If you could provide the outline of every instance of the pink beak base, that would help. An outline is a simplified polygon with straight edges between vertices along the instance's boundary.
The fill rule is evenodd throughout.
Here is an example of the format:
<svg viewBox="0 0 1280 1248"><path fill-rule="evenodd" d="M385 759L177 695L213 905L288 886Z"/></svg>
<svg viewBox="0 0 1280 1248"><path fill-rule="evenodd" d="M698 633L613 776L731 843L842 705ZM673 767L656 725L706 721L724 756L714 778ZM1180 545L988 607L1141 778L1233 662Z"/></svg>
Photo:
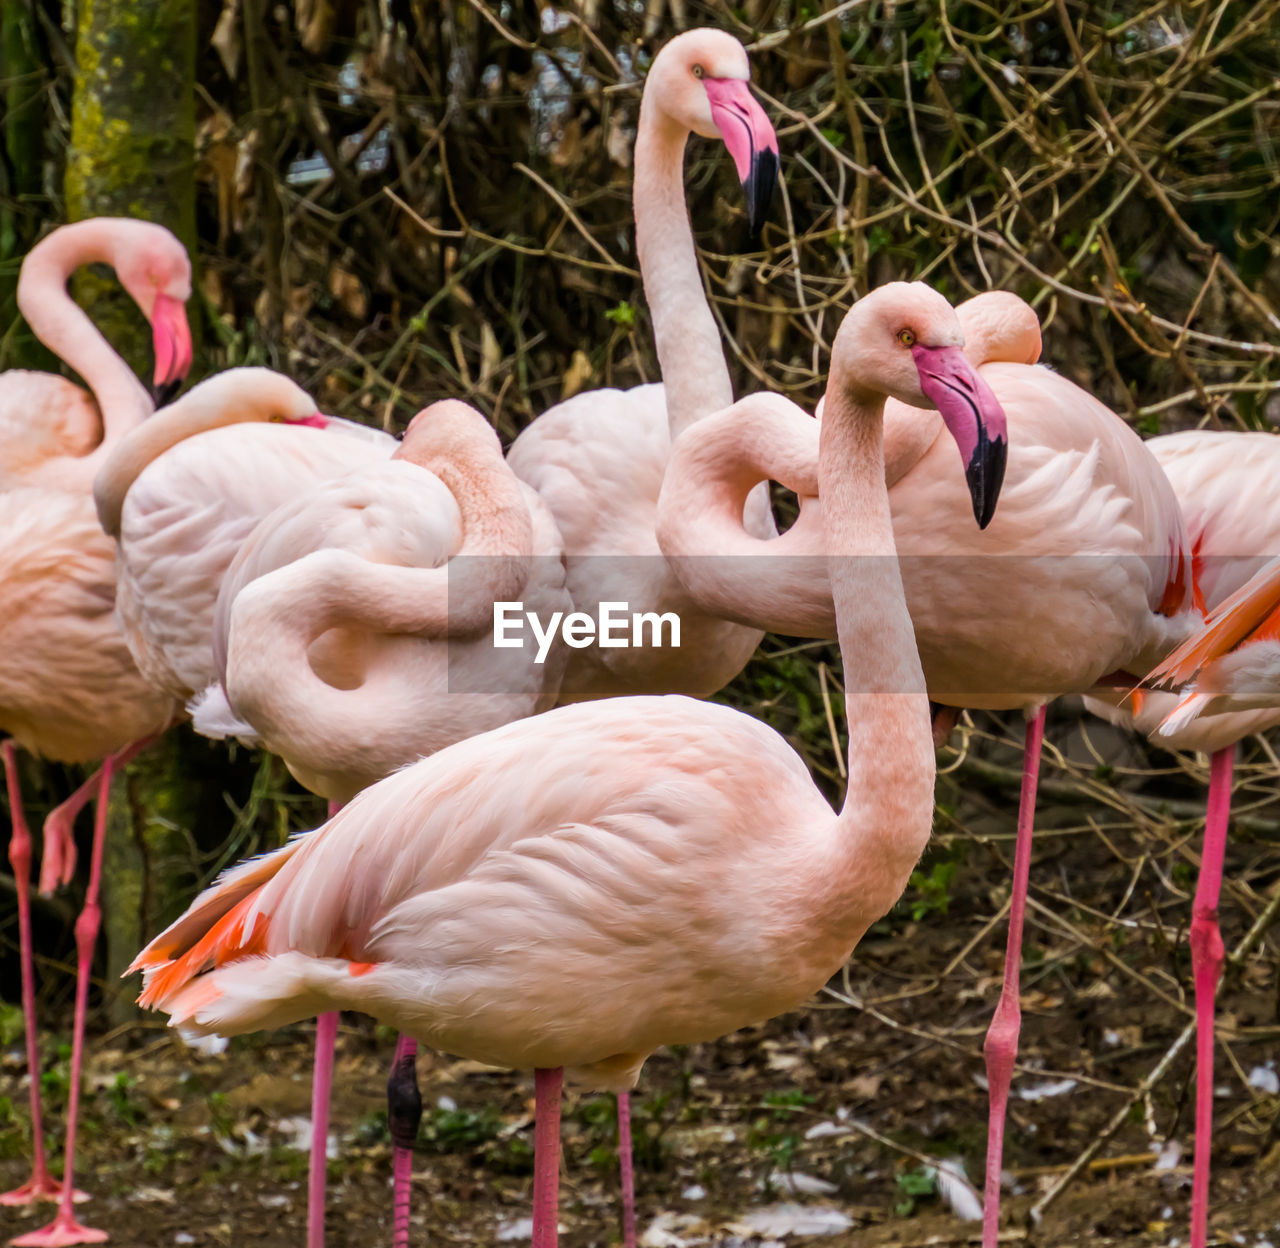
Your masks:
<svg viewBox="0 0 1280 1248"><path fill-rule="evenodd" d="M193 346L184 304L175 298L162 294L157 294L151 317L155 358L154 383L157 388L168 386L185 378L191 366L193 358Z"/></svg>
<svg viewBox="0 0 1280 1248"><path fill-rule="evenodd" d="M748 212L751 229L755 232L767 211L777 179L779 163L779 148L776 133L766 114L751 94L747 81L739 79L707 78L702 81L710 103L712 117L733 160L748 201Z"/></svg>
<svg viewBox="0 0 1280 1248"><path fill-rule="evenodd" d="M918 372L921 390L937 408L945 425L959 448L976 520L984 530L994 516L1007 462L1008 438L1006 417L994 393L969 362L959 346L929 347L918 344L911 348Z"/></svg>

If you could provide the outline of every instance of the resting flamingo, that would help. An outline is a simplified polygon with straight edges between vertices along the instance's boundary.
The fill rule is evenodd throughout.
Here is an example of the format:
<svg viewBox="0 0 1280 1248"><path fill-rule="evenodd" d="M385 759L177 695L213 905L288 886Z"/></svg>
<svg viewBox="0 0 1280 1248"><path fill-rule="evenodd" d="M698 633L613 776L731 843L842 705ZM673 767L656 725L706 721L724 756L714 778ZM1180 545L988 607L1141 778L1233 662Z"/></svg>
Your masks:
<svg viewBox="0 0 1280 1248"><path fill-rule="evenodd" d="M985 1047L991 1102L984 1209L984 1248L993 1248L997 1237L1004 1121L1020 1026L1018 991L1021 940L1045 703L1053 697L1120 680L1130 687L1195 626L1190 548L1176 498L1157 461L1123 421L1071 381L1029 362L1039 357L1039 327L1031 308L1013 295L979 295L959 312L979 351L997 351L1013 360L989 359L977 368L1009 417L1009 451L1000 511L994 519L963 489L941 418L889 404L885 419L886 479L907 598L931 700L951 708L1024 709L1028 714L1004 985ZM755 407L750 421L722 412L689 428L674 445L659 505L658 535L671 566L703 608L740 622L789 635L831 637L834 624L819 499L806 504L793 528L771 542L747 534L740 518L745 493L769 476L801 494L813 492L820 425L784 399ZM969 459L970 444L960 443L971 485L984 463ZM971 509L983 530L965 521Z"/></svg>
<svg viewBox="0 0 1280 1248"><path fill-rule="evenodd" d="M99 1242L107 1237L73 1217L74 1161L89 974L100 917L98 899L102 842L111 775L161 730L177 708L147 685L135 668L114 619L114 551L97 526L90 493L94 470L118 439L149 415L153 406L146 390L66 292L66 282L77 266L94 261L110 263L153 326L158 387L179 382L192 358L184 305L190 294L190 262L179 241L162 226L127 220L93 219L55 229L23 261L17 295L19 307L36 336L88 382L93 396L57 375L11 369L0 376L0 729L10 737L2 746L11 822L9 856L17 891L23 1010L33 1137L33 1171L27 1183L0 1196L0 1206L60 1200L54 1223L17 1241L39 1245ZM63 1181L49 1175L44 1145L29 894L33 844L23 811L15 746L66 764L106 759L104 766L46 818L40 886L44 892L70 880L75 870L74 820L85 804L97 796L93 854L84 907L76 925L77 984Z"/></svg>
<svg viewBox="0 0 1280 1248"><path fill-rule="evenodd" d="M184 379L192 360L192 345L184 307L191 294L189 257L180 241L161 225L128 219L94 218L58 227L34 246L22 263L17 292L18 308L39 340L85 380L91 393L59 375L15 369L0 374L0 488L21 484L88 492L95 472L116 441L153 411L153 402L142 384L66 291L67 280L78 267L95 261L109 264L152 326L155 356L154 385L164 391Z"/></svg>
<svg viewBox="0 0 1280 1248"><path fill-rule="evenodd" d="M1179 695L1152 689L1085 700L1089 709L1116 723L1140 729L1165 748L1203 751L1211 756L1205 835L1190 932L1197 1027L1197 1089L1190 1243L1195 1248L1207 1244L1211 1156L1214 1053L1214 998L1222 970L1224 952L1217 917L1229 818L1235 745L1242 739L1280 724L1280 626L1277 564L1262 565L1280 550L1280 509L1275 508L1275 482L1280 466L1280 439L1275 434L1201 431L1152 438L1146 444L1164 469L1183 510L1194 552L1197 587L1211 613L1209 621L1156 668L1148 679L1182 682L1196 676L1194 688Z"/></svg>
<svg viewBox="0 0 1280 1248"><path fill-rule="evenodd" d="M644 86L635 147L634 192L636 246L664 384L585 392L546 411L517 436L507 455L514 472L538 491L553 513L565 543L568 586L576 609L596 617L601 600L627 602L633 610L675 611L681 618L681 648L582 649L571 652L561 692L563 702L633 693L679 692L710 697L745 667L762 634L701 611L667 569L654 534L655 509L671 444L681 428L732 403L733 395L718 328L706 300L694 246L683 182L684 150L691 133L724 141L743 183L753 224L768 206L777 176L778 150L775 132L748 89L750 66L745 49L732 35L713 29L696 29L674 37L655 57ZM747 503L749 532L762 538L775 533L766 491L760 490Z"/></svg>
<svg viewBox="0 0 1280 1248"><path fill-rule="evenodd" d="M393 771L456 742L553 705L565 663L563 646L538 663L533 650L494 650L492 636L494 601L519 599L542 619L573 609L565 589L561 539L545 503L507 467L495 432L478 410L448 399L417 414L392 458L320 485L267 516L246 540L222 582L215 615L214 650L223 683L209 686L194 708L194 725L207 735L233 734L280 755L302 784L340 804ZM395 1175L395 1244L408 1242L410 1149L418 1131L413 1040L402 1036L388 1085ZM323 1019L314 1117L323 1117L331 1071L333 1016ZM323 1166L324 1133L312 1134ZM319 1226L322 1214L313 1210L310 1225Z"/></svg>
<svg viewBox="0 0 1280 1248"><path fill-rule="evenodd" d="M94 492L102 527L118 542L119 587L118 610L129 646L141 671L157 687L185 702L215 679L212 645L214 609L221 580L244 539L265 515L318 482L391 457L396 440L370 428L318 415L314 401L293 381L266 368L237 368L206 379L116 445L95 479Z"/></svg>
<svg viewBox="0 0 1280 1248"><path fill-rule="evenodd" d="M633 1086L645 1057L661 1044L701 1042L796 1007L838 970L869 925L894 904L928 839L932 817L934 768L927 698L897 569L884 478L882 419L885 392L921 406L937 401L961 437L991 446L1004 430L1000 408L960 353L961 330L947 302L923 284L895 283L867 296L848 316L835 342L819 469L848 694L849 790L840 813L834 815L798 756L777 733L736 709L677 696L624 698L567 706L459 743L367 789L321 829L229 873L137 958L146 976L142 1001L169 1012L171 1024L227 1033L272 1027L336 1006L366 1011L429 1044L484 1061L536 1070L534 1248L557 1243L558 1125L562 1069L615 1091ZM733 410L745 416L760 399L748 397Z"/></svg>

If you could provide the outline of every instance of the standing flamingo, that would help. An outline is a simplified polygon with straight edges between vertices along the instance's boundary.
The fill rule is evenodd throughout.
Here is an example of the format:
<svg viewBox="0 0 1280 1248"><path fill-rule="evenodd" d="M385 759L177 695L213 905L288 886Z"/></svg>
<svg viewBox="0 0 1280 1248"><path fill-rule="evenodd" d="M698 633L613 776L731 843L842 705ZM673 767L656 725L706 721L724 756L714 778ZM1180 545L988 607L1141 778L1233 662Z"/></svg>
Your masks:
<svg viewBox="0 0 1280 1248"><path fill-rule="evenodd" d="M1207 624L1164 660L1148 678L1181 682L1196 676L1194 689L1181 695L1149 689L1085 701L1089 709L1122 726L1136 727L1167 748L1203 751L1211 756L1206 828L1190 933L1197 1026L1197 1088L1190 1246L1202 1248L1207 1244L1214 1059L1214 999L1222 971L1223 949L1217 915L1225 852L1235 746L1242 738L1280 724L1280 626L1277 564L1259 567L1280 548L1280 511L1274 505L1275 481L1280 465L1280 438L1268 433L1189 431L1148 440L1146 444L1161 464L1181 505L1194 551L1197 588L1212 613Z"/></svg>
<svg viewBox="0 0 1280 1248"><path fill-rule="evenodd" d="M1066 378L1027 362L1039 356L1038 326L1031 308L1010 294L976 297L959 312L978 349L1014 358L988 360L977 368L1009 418L1009 451L999 515L994 517L960 486L943 418L890 404L885 417L886 480L904 584L930 697L945 706L1028 711L1004 984L984 1048L991 1098L982 1244L994 1248L997 1239L1004 1121L1021 1023L1017 984L1045 703L1054 697L1121 680L1131 686L1195 626L1191 551L1176 498L1158 462L1124 421ZM803 506L798 523L777 539L762 542L745 530L741 518L745 493L770 476L801 494L813 491L820 425L784 399L754 407L748 420L725 411L691 426L674 445L659 505L658 536L673 569L704 609L755 627L798 636L831 637L834 623L819 498ZM971 488L986 468L985 446L958 440ZM983 529L964 522L970 510Z"/></svg>
<svg viewBox="0 0 1280 1248"><path fill-rule="evenodd" d="M580 649L571 653L561 692L563 702L632 693L680 692L710 697L742 670L760 641L761 631L731 624L699 609L667 568L654 533L656 506L672 441L684 427L734 401L720 335L705 296L691 232L683 179L684 152L690 133L722 140L736 164L753 224L768 206L778 172L778 145L772 126L749 90L750 65L744 47L727 32L699 28L674 37L656 56L645 82L635 147L634 202L637 252L651 314L664 384L582 393L542 414L517 437L507 455L514 472L537 490L552 511L565 543L568 587L576 609L596 617L601 601L623 601L635 610L677 613L681 620L681 648ZM748 502L748 530L761 538L775 533L766 492L761 490Z"/></svg>
<svg viewBox="0 0 1280 1248"><path fill-rule="evenodd" d="M277 1026L327 1007L361 1009L449 1052L536 1071L534 1248L557 1243L558 1125L562 1068L615 1091L633 1086L646 1055L663 1044L701 1042L796 1007L838 970L866 929L896 901L930 835L934 767L927 699L897 568L884 477L882 421L885 392L920 406L936 402L963 442L992 448L1004 433L1001 410L960 352L961 330L947 302L923 284L895 284L874 292L850 311L835 343L819 467L848 695L849 789L841 812L834 815L798 756L777 733L740 711L679 696L626 698L562 707L452 746L364 791L323 828L228 874L137 958L146 976L142 1002L168 1011L172 1024L227 1033ZM977 505L989 506L998 481L985 477Z"/></svg>
<svg viewBox="0 0 1280 1248"><path fill-rule="evenodd" d="M305 786L339 803L399 768L460 740L551 707L565 666L563 646L538 663L533 649L494 650L492 635L494 601L519 599L542 620L573 609L565 588L561 540L545 503L506 466L496 433L477 410L457 401L441 401L416 415L393 458L323 484L265 517L245 542L222 582L215 617L214 652L224 683L209 686L193 710L195 727L209 735L234 734L277 753ZM388 1085L395 1174L395 1244L408 1245L410 1163L420 1110L414 1069L415 1043L402 1036ZM312 1121L322 1120L331 1070L319 1070ZM309 1223L322 1226L323 1192ZM332 1048L318 1043L317 1064L330 1057Z"/></svg>
<svg viewBox="0 0 1280 1248"><path fill-rule="evenodd" d="M119 614L131 652L143 673L158 687L184 702L216 679L212 623L219 587L241 545L265 515L322 481L391 457L396 439L363 426L318 416L314 402L293 381L264 368L231 369L201 383L119 443L99 473L94 488L102 528L118 539ZM310 1244L322 1244L326 1120L321 1113L313 1119ZM317 1087L331 1061L337 1017L322 1019L317 1035Z"/></svg>
<svg viewBox="0 0 1280 1248"><path fill-rule="evenodd" d="M158 389L168 389L185 377L193 357L184 306L191 293L189 257L180 241L161 225L127 219L95 218L59 227L34 246L23 261L17 292L18 307L38 339L84 379L92 394L59 375L14 369L0 374L0 488L23 484L88 492L97 469L115 442L154 410L152 400L135 375L69 295L65 285L77 267L97 261L110 265L152 326L155 357L154 382Z"/></svg>
<svg viewBox="0 0 1280 1248"><path fill-rule="evenodd" d="M168 386L184 376L192 358L184 304L190 293L190 263L179 241L161 226L128 220L94 219L56 229L24 258L17 301L36 336L88 381L93 396L59 376L12 369L0 376L0 731L11 822L9 857L17 890L23 1005L33 1136L33 1171L27 1183L0 1196L0 1205L18 1206L42 1199L60 1200L55 1222L14 1242L38 1245L101 1242L106 1234L84 1226L74 1217L74 1159L89 975L100 916L98 899L102 848L111 775L163 728L177 708L141 679L114 620L114 551L97 526L90 494L93 472L117 440L151 413L152 399L65 290L73 269L92 260L110 263L153 326L157 386ZM76 925L77 985L63 1182L49 1175L44 1144L29 897L32 845L22 803L14 745L67 764L105 759L103 767L46 818L40 885L43 892L70 881L75 869L74 819L87 802L97 796L92 862L84 907Z"/></svg>

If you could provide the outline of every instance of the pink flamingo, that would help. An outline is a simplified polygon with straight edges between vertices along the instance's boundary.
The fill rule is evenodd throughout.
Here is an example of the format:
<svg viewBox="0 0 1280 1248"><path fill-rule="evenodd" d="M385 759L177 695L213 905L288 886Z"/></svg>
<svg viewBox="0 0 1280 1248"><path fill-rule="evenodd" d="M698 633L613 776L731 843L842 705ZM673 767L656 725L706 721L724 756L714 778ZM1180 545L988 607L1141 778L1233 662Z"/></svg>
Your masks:
<svg viewBox="0 0 1280 1248"><path fill-rule="evenodd" d="M313 400L292 381L267 369L242 367L206 380L134 431L116 447L96 478L94 489L102 528L118 539L118 612L131 653L151 683L184 702L217 679L213 643L215 605L221 583L243 542L266 515L318 483L390 457L397 444L392 436L349 422L318 416ZM313 1120L310 1239L313 1248L323 1243L323 1198L328 1095L326 1089L322 1111ZM317 1088L323 1090L325 1065L331 1065L338 1018L321 1019L317 1035Z"/></svg>
<svg viewBox="0 0 1280 1248"><path fill-rule="evenodd" d="M24 260L18 287L18 305L38 338L76 370L91 387L92 396L59 376L14 369L0 376L0 578L4 591L0 622L0 730L12 737L2 747L11 818L9 857L17 889L23 1001L34 1150L31 1180L0 1198L0 1205L17 1206L43 1199L61 1202L53 1223L14 1242L39 1245L99 1242L107 1237L75 1219L71 1201L87 1198L74 1188L74 1158L89 974L100 917L98 899L102 843L111 775L163 728L177 708L148 686L134 667L114 619L114 552L97 527L90 495L93 472L115 442L152 412L146 390L65 291L68 277L81 263L109 262L153 326L157 386L169 386L184 376L192 358L184 304L190 293L190 263L181 243L161 226L128 220L94 219L59 228L36 245ZM47 817L40 885L43 892L70 881L75 869L74 819L88 801L98 797L89 885L76 929L78 967L64 1181L55 1181L47 1168L43 1131L29 898L32 844L22 805L14 743L37 754L70 764L106 758L103 767Z"/></svg>
<svg viewBox="0 0 1280 1248"><path fill-rule="evenodd" d="M118 613L137 666L156 687L185 702L215 679L212 645L214 610L220 583L243 541L265 515L306 489L365 464L389 458L397 443L392 436L355 424L318 415L314 402L294 381L264 368L237 368L205 380L118 442L95 479L94 492L102 527L118 541Z"/></svg>
<svg viewBox="0 0 1280 1248"><path fill-rule="evenodd" d="M162 225L125 219L95 218L59 227L34 246L23 261L17 293L18 308L39 340L82 377L92 393L58 375L14 369L0 375L0 488L21 484L88 492L95 472L116 441L152 413L153 401L135 375L66 292L67 281L78 266L95 262L109 263L152 326L155 355L154 384L165 390L186 376L193 354L184 306L191 293L189 259L183 245Z"/></svg>
<svg viewBox="0 0 1280 1248"><path fill-rule="evenodd" d="M246 540L222 582L215 617L214 649L224 684L211 686L194 707L194 726L208 735L232 734L279 754L302 784L340 804L391 772L456 742L552 706L564 666L563 646L538 663L531 649L493 649L493 602L519 599L542 619L573 609L565 588L561 540L546 505L506 465L498 438L482 414L465 404L447 399L417 414L393 457L322 485L268 515ZM388 1085L395 1174L395 1244L408 1243L409 1173L420 1108L414 1073L415 1041L402 1036ZM332 1066L320 1072L326 1046L319 1046L313 1121L326 1104Z"/></svg>
<svg viewBox="0 0 1280 1248"><path fill-rule="evenodd" d="M1039 355L1039 328L1032 310L1013 295L979 295L958 311L978 367L1009 419L1008 463L997 517L980 491L966 492L954 471L955 449L941 434L944 420L889 403L885 419L886 480L908 604L931 699L948 707L1028 710L1004 984L985 1047L991 1101L984 1211L984 1248L993 1248L997 1237L1004 1121L1021 1023L1017 983L1045 702L1055 697L1121 681L1131 686L1194 627L1191 554L1177 500L1157 461L1124 422L1072 382L1032 363ZM778 539L763 542L745 531L741 518L745 493L770 476L802 495L813 493L821 427L792 403L778 397L754 407L749 421L726 411L696 423L674 445L659 504L658 537L676 574L705 611L788 635L831 637L834 620L819 498L803 504L796 524ZM970 490L981 485L985 447L960 441ZM962 522L970 511L984 529Z"/></svg>
<svg viewBox="0 0 1280 1248"><path fill-rule="evenodd" d="M645 82L635 147L634 196L637 252L650 309L664 384L585 392L547 411L524 430L511 446L507 458L516 474L536 489L550 508L564 539L569 590L576 609L596 617L600 601L626 601L633 610L674 611L681 617L681 648L581 649L571 653L560 695L563 702L636 693L678 692L710 697L743 668L760 642L761 631L732 624L701 610L667 569L654 533L655 509L671 444L682 428L734 401L719 331L706 300L692 236L683 181L684 152L690 133L722 140L733 159L747 197L752 225L764 215L776 182L779 150L773 128L748 89L750 66L745 49L731 34L698 28L675 37L656 55ZM766 492L758 491L749 501L749 531L762 538L775 533Z"/></svg>
<svg viewBox="0 0 1280 1248"><path fill-rule="evenodd" d="M558 1119L563 1067L594 1085L621 1091L633 1085L646 1055L662 1044L699 1042L798 1006L839 968L868 926L895 902L930 834L934 770L928 706L896 561L884 479L882 420L885 392L919 406L937 402L962 440L991 448L1003 435L1003 414L959 350L961 331L949 305L926 285L897 283L869 295L848 315L835 344L819 468L848 694L849 792L836 815L780 735L739 711L678 696L624 698L562 707L454 745L365 790L324 827L267 857L235 868L137 958L146 978L142 1001L168 1011L172 1024L225 1034L277 1026L326 1008L362 1009L431 1045L497 1064L536 1070L534 1248L557 1243ZM760 400L748 397L734 411L745 416Z"/></svg>
<svg viewBox="0 0 1280 1248"><path fill-rule="evenodd" d="M1259 565L1280 546L1280 518L1274 505L1274 484L1280 465L1280 437L1264 433L1190 431L1149 440L1146 444L1163 467L1181 505L1195 554L1196 585L1211 612L1208 622L1158 666L1147 679L1181 683L1195 677L1194 686L1180 694L1145 689L1086 701L1088 707L1111 721L1140 729L1166 748L1203 751L1211 756L1206 828L1190 934L1197 1026L1197 1089L1191 1223L1191 1248L1203 1248L1207 1244L1214 1058L1214 1000L1224 961L1217 914L1223 870L1236 742L1280 723L1280 564Z"/></svg>

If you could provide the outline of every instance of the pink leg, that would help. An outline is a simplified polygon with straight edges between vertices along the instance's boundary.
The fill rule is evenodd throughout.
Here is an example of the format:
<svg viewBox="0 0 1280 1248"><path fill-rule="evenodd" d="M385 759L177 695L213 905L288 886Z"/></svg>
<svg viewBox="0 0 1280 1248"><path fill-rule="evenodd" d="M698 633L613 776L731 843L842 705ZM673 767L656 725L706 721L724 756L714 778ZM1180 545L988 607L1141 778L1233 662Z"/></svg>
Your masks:
<svg viewBox="0 0 1280 1248"><path fill-rule="evenodd" d="M1022 937L1028 887L1035 803L1045 717L1043 705L1027 723L1024 747L1024 765L1019 808L1004 980L1001 996L984 1044L989 1091L989 1129L984 1200L983 1248L997 1248L1004 1131L1009 1092L1017 1051L1021 1020L1019 990Z"/></svg>
<svg viewBox="0 0 1280 1248"><path fill-rule="evenodd" d="M100 791L102 769L92 774L69 798L49 812L44 823L44 845L41 865L39 887L41 894L51 893L55 888L69 884L74 876L76 865L74 826L76 818L85 805ZM129 744L110 757L114 770L121 770L139 753L157 739L154 734Z"/></svg>
<svg viewBox="0 0 1280 1248"><path fill-rule="evenodd" d="M41 1070L38 1051L29 892L32 851L30 834L23 813L14 744L6 740L1 747L11 815L11 835L9 854L17 892L21 965L21 988L27 1058L34 1153L32 1175L29 1181L18 1188L0 1195L0 1206L26 1205L40 1199L57 1200L61 1186L52 1178L47 1168L41 1117L40 1086Z"/></svg>
<svg viewBox="0 0 1280 1248"><path fill-rule="evenodd" d="M1194 902L1190 937L1197 1023L1197 1080L1195 1144L1191 1222L1191 1248L1205 1248L1207 1240L1208 1203L1212 1140L1215 996L1224 961L1224 948L1220 933L1217 914L1223 870L1232 786L1234 746L1213 753L1202 861Z"/></svg>
<svg viewBox="0 0 1280 1248"><path fill-rule="evenodd" d="M88 991L93 949L100 926L99 895L110 786L114 767L114 758L110 756L102 764L95 817L90 872L84 907L75 926L78 962L64 1180L59 1208L54 1220L44 1228L15 1238L11 1243L22 1248L62 1248L67 1245L107 1242L107 1232L83 1226L74 1216L74 1165Z"/></svg>
<svg viewBox="0 0 1280 1248"><path fill-rule="evenodd" d="M535 1070L535 1122L533 1224L531 1248L558 1248L558 1194L561 1098L563 1071L557 1068Z"/></svg>
<svg viewBox="0 0 1280 1248"><path fill-rule="evenodd" d="M328 1132L331 1086L339 1016L336 1010L318 1016L316 1034L312 1102L312 1134L308 1191L308 1215L307 1248L323 1248L325 1236L324 1228Z"/></svg>
<svg viewBox="0 0 1280 1248"><path fill-rule="evenodd" d="M393 1066L388 1081L388 1097L389 1123L393 1144L393 1248L408 1248L410 1210L412 1157L422 1113L422 1102L416 1074L417 1041L410 1036L400 1035Z"/></svg>
<svg viewBox="0 0 1280 1248"><path fill-rule="evenodd" d="M626 1090L617 1094L617 1109L619 1140L619 1154L623 1210L623 1248L636 1248L636 1228L635 1191L632 1148L630 1095Z"/></svg>

